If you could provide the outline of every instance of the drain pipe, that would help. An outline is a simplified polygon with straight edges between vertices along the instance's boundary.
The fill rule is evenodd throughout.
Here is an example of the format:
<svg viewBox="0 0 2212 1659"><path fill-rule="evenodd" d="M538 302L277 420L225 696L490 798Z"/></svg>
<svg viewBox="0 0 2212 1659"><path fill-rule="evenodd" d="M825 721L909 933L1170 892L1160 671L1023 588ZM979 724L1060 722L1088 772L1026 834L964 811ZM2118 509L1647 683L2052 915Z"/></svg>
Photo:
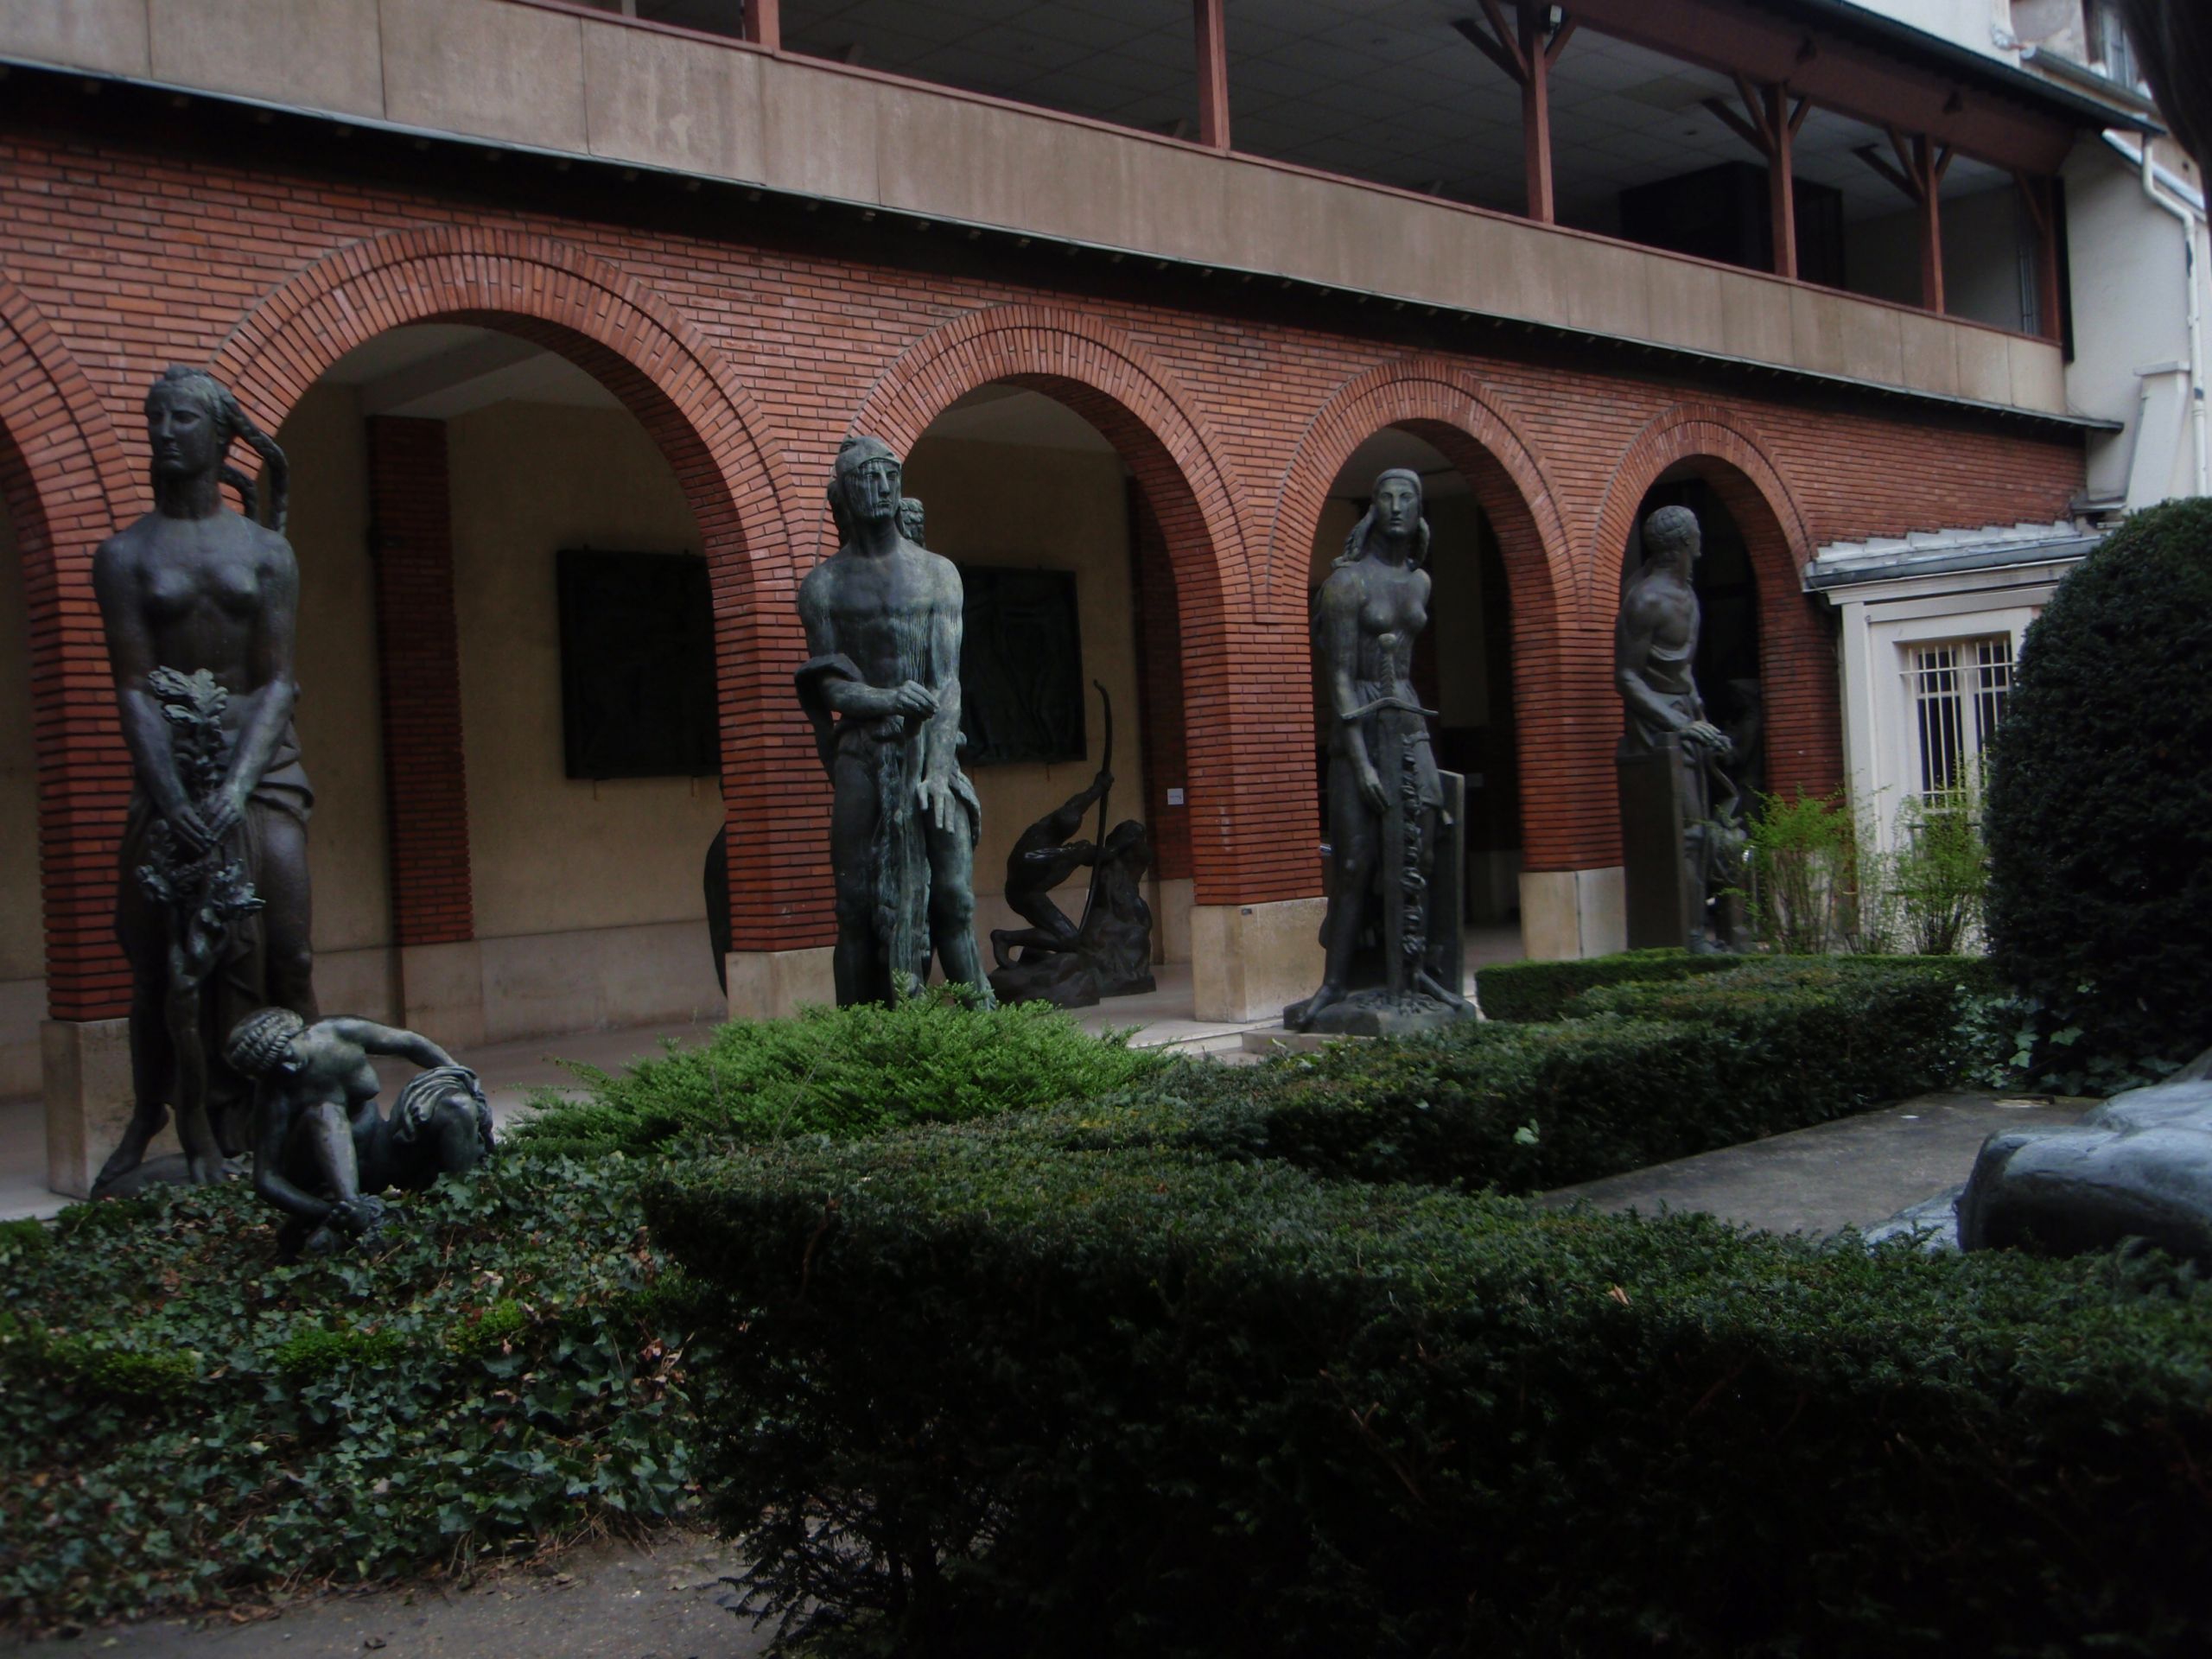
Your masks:
<svg viewBox="0 0 2212 1659"><path fill-rule="evenodd" d="M2106 140L2122 157L2139 164L2141 186L2145 199L2179 222L2183 232L2188 302L2189 361L2195 490L2198 496L2212 495L2212 449L2208 449L2207 409L2201 270L2198 237L2207 222L2201 197L2177 177L2158 167L2148 138L2140 141L2139 156L2111 132L2107 132Z"/></svg>

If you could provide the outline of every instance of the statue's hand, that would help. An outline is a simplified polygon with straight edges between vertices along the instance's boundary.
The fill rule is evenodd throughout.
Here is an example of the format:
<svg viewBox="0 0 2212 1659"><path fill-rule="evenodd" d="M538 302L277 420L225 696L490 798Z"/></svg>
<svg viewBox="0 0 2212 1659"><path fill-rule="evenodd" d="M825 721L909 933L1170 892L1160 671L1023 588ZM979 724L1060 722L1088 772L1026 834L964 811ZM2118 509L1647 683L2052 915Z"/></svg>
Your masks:
<svg viewBox="0 0 2212 1659"><path fill-rule="evenodd" d="M1378 773L1371 762L1363 762L1360 766L1357 778L1357 786L1362 799L1370 810L1379 815L1387 810L1388 794Z"/></svg>
<svg viewBox="0 0 2212 1659"><path fill-rule="evenodd" d="M891 692L891 712L905 715L928 716L938 712L938 700L936 692L917 682L908 679Z"/></svg>
<svg viewBox="0 0 2212 1659"><path fill-rule="evenodd" d="M954 790L950 772L939 772L933 769L925 772L917 784L917 802L932 822L941 825L948 822L954 804Z"/></svg>
<svg viewBox="0 0 2212 1659"><path fill-rule="evenodd" d="M1732 743L1725 733L1707 721L1700 720L1689 722L1681 728L1679 734L1682 741L1725 758L1732 752Z"/></svg>
<svg viewBox="0 0 2212 1659"><path fill-rule="evenodd" d="M235 781L225 785L213 797L205 823L209 842L219 841L243 820L251 793L250 787Z"/></svg>
<svg viewBox="0 0 2212 1659"><path fill-rule="evenodd" d="M163 813L162 817L173 836L181 842L187 851L196 857L208 850L217 838L196 809L188 804L181 804L173 810Z"/></svg>
<svg viewBox="0 0 2212 1659"><path fill-rule="evenodd" d="M334 1205L326 1219L330 1225L351 1236L360 1237L374 1231L381 1225L387 1207L380 1198L364 1193L343 1204Z"/></svg>

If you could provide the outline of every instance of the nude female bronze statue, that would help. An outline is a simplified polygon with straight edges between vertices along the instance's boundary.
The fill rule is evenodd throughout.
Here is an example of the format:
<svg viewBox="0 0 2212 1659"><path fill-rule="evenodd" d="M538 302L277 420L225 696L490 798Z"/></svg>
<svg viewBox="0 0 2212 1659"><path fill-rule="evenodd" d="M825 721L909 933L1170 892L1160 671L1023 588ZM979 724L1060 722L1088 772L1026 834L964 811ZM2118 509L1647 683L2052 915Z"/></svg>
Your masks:
<svg viewBox="0 0 2212 1659"><path fill-rule="evenodd" d="M231 393L202 370L170 367L145 399L156 509L100 545L92 570L134 785L121 851L117 929L134 979L130 1030L135 1112L95 1191L134 1170L175 1106L188 1179L219 1179L225 1154L245 1149L247 1091L219 1060L222 1036L245 1011L272 1004L315 1019L305 832L313 799L294 728L297 564L283 533L289 479L282 451L247 418ZM226 462L231 443L242 439L260 455L269 495L265 522L227 509L220 495L226 482L253 503L255 482Z"/></svg>
<svg viewBox="0 0 2212 1659"><path fill-rule="evenodd" d="M1326 954L1323 983L1313 996L1284 1011L1290 1029L1377 1033L1471 1015L1458 987L1440 982L1433 966L1431 931L1458 927L1457 917L1430 915L1430 878L1440 836L1449 823L1424 710L1410 683L1414 640L1427 623L1431 581L1425 568L1429 538L1420 476L1393 468L1377 477L1370 509L1357 523L1318 596L1313 637L1324 677L1330 728L1327 803L1333 881L1321 938ZM1382 936L1382 985L1356 988L1352 980L1364 932L1371 927Z"/></svg>
<svg viewBox="0 0 2212 1659"><path fill-rule="evenodd" d="M268 1008L246 1016L227 1037L225 1058L238 1074L252 1081L256 1191L289 1217L278 1241L283 1258L327 1254L378 1232L386 1216L380 1193L390 1188L422 1191L446 1173L467 1173L489 1157L493 1147L491 1115L475 1074L425 1037L361 1020L337 1017L309 1025L289 1009ZM369 1057L379 1054L406 1058L424 1069L404 1086L389 1118L375 1109L380 1084Z"/></svg>
<svg viewBox="0 0 2212 1659"><path fill-rule="evenodd" d="M992 1001L974 936L973 852L980 828L980 804L960 766L963 594L957 569L900 533L901 463L884 443L859 436L842 444L829 494L842 545L803 581L798 601L811 656L797 677L800 701L814 728L818 755L834 785L830 842L839 934L833 964L838 1005L889 1001L921 985L933 950L948 982L966 986L982 1005Z"/></svg>

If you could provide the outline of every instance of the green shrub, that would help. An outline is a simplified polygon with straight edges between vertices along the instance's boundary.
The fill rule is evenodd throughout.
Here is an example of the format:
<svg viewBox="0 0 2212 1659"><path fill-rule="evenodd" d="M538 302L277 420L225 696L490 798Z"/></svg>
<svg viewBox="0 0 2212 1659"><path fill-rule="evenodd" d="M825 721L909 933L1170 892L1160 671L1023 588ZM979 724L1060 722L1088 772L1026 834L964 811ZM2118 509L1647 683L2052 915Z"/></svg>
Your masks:
<svg viewBox="0 0 2212 1659"><path fill-rule="evenodd" d="M2173 503L2133 517L2067 579L2029 631L1994 753L1986 821L1992 864L1988 922L1992 951L2012 983L2041 1002L2060 1025L2081 1028L2088 1051L2120 1060L2186 1058L2212 1038L2212 500Z"/></svg>
<svg viewBox="0 0 2212 1659"><path fill-rule="evenodd" d="M680 1141L751 1144L799 1134L853 1138L906 1124L958 1122L1094 1095L1128 1084L1165 1063L1160 1056L1128 1048L1125 1036L1094 1037L1058 1010L1033 1003L977 1013L938 995L889 1007L808 1008L791 1020L732 1022L698 1049L674 1048L616 1077L589 1067L575 1067L589 1090L582 1101L543 1090L532 1099L537 1111L513 1130L514 1141L549 1152L639 1154Z"/></svg>
<svg viewBox="0 0 2212 1659"><path fill-rule="evenodd" d="M702 1346L654 1297L663 1260L645 1236L634 1163L553 1159L508 1150L477 1177L400 1199L377 1253L275 1264L275 1215L243 1181L67 1211L32 1250L13 1232L0 1241L0 1627L29 1628L201 1608L283 1581L357 1581L439 1571L566 1534L675 1516L691 1504L690 1386L682 1357Z"/></svg>
<svg viewBox="0 0 2212 1659"><path fill-rule="evenodd" d="M1676 979L1726 970L1741 959L1727 956L1693 955L1682 949L1649 949L1580 960L1516 962L1485 967L1478 973L1478 996L1483 1012L1491 1020L1525 1022L1553 1020L1564 1017L1568 1002L1584 991L1605 984Z"/></svg>
<svg viewBox="0 0 2212 1659"><path fill-rule="evenodd" d="M673 1176L648 1194L657 1234L748 1336L720 1351L710 1490L750 1557L751 1607L908 1654L1230 1656L1609 1654L1907 1655L2196 1654L2212 1636L2212 1536L2199 1471L2212 1465L2212 1292L2156 1272L2132 1279L2108 1263L1821 1250L1688 1217L1643 1224L1413 1189L1319 1183L1277 1162L1224 1163L1186 1152L1069 1153L1000 1124L893 1136L865 1147L787 1144Z"/></svg>
<svg viewBox="0 0 2212 1659"><path fill-rule="evenodd" d="M1843 797L1810 797L1801 791L1795 798L1764 794L1745 824L1751 889L1747 913L1750 925L1762 943L1784 955L1814 954L1863 944L1859 893L1859 835L1854 817Z"/></svg>

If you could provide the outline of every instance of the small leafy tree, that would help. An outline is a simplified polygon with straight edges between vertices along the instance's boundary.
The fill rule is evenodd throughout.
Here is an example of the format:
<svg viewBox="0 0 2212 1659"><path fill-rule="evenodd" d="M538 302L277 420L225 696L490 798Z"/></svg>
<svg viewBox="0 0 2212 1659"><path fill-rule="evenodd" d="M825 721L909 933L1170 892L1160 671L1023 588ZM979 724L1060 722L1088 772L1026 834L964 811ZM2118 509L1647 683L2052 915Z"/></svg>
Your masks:
<svg viewBox="0 0 2212 1659"><path fill-rule="evenodd" d="M1848 808L1837 798L1809 796L1801 791L1795 798L1764 793L1748 826L1751 891L1747 909L1751 927L1761 942L1783 955L1809 955L1829 951L1858 931L1859 836Z"/></svg>
<svg viewBox="0 0 2212 1659"><path fill-rule="evenodd" d="M1953 955L1979 938L1988 880L1988 854L1980 832L1979 791L1970 789L1948 792L1931 800L1915 796L1908 799L1899 815L1899 848L1883 871L1905 949L1923 955Z"/></svg>

